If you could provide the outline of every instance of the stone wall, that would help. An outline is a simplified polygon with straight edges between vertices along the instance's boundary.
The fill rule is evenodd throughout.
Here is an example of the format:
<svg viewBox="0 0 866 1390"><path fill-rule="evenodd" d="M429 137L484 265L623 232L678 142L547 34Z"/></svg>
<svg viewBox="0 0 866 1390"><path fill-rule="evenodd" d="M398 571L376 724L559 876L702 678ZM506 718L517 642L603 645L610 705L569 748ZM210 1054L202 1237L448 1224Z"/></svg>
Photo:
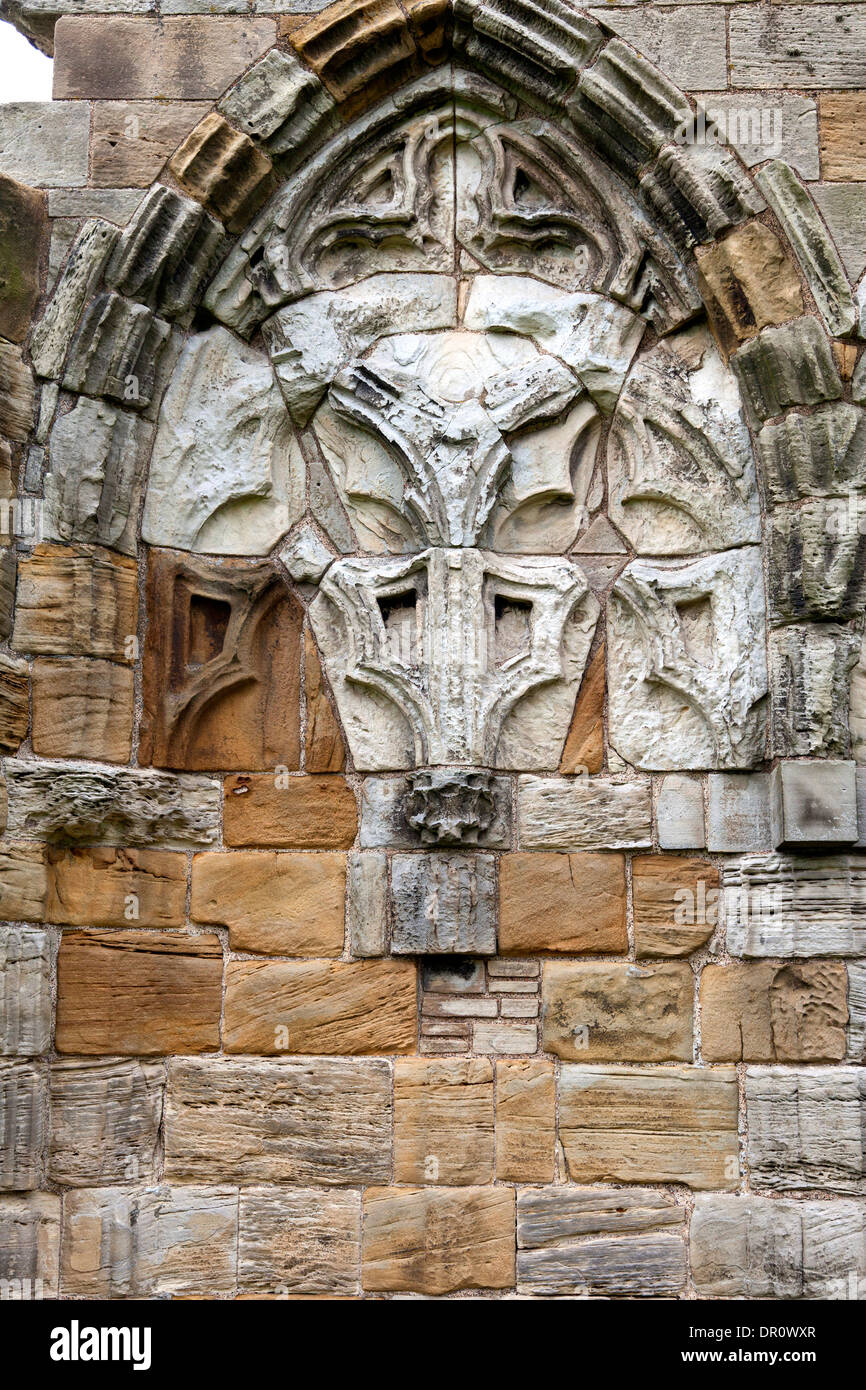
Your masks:
<svg viewBox="0 0 866 1390"><path fill-rule="evenodd" d="M95 0L8 0L3 12L55 56L55 102L0 107L0 831L0 1278L4 1292L98 1298L448 1297L866 1298L866 667L859 650L866 583L866 313L862 113L866 107L866 6L855 4L623 5L580 11L563 0L344 0L319 12L278 14L270 4L145 4L107 15Z"/></svg>

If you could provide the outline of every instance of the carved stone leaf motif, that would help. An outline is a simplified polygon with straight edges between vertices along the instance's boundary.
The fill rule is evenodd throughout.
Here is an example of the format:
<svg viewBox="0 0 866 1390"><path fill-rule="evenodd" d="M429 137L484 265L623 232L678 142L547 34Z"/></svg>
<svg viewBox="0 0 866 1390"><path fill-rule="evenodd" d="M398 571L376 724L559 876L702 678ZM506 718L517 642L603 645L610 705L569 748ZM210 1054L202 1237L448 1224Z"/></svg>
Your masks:
<svg viewBox="0 0 866 1390"><path fill-rule="evenodd" d="M747 546L687 563L633 561L613 588L608 614L608 687L611 742L626 761L641 769L749 768L764 756L767 730L766 697L768 686L765 646L765 612L760 549Z"/></svg>
<svg viewBox="0 0 866 1390"><path fill-rule="evenodd" d="M734 377L723 364L706 331L698 327L664 342L638 361L627 382L614 415L608 450L608 468L611 518L641 555L687 554L760 540L760 518L753 456Z"/></svg>
<svg viewBox="0 0 866 1390"><path fill-rule="evenodd" d="M221 326L190 338L181 355L164 401L153 452L143 524L143 538L151 544L220 554L265 555L299 518L304 508L304 462L267 358L243 344Z"/></svg>
<svg viewBox="0 0 866 1390"><path fill-rule="evenodd" d="M535 557L510 560L475 550L434 548L412 558L342 559L328 569L309 614L326 661L357 769L364 771L427 765L524 766L507 758L531 742L534 767L556 767L566 733L576 688L584 667L599 609L580 570L568 561ZM543 706L531 701L542 690L550 696ZM530 738L522 705L529 699Z"/></svg>

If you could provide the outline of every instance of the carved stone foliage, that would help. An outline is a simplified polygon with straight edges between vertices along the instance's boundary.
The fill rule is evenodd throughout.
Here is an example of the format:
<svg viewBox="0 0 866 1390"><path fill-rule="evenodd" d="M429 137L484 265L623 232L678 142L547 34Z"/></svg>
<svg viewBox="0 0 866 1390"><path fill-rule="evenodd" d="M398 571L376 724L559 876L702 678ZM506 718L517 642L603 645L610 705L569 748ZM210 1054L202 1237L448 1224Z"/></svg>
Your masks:
<svg viewBox="0 0 866 1390"><path fill-rule="evenodd" d="M598 615L598 605L579 569L570 562L537 557L510 560L481 551L436 548L407 559L342 559L328 569L309 615L326 662L356 767L363 770L460 763L491 766L556 768Z"/></svg>
<svg viewBox="0 0 866 1390"><path fill-rule="evenodd" d="M410 775L410 785L404 800L403 812L406 821L417 833L422 843L447 845L476 844L490 827L496 812L491 775L485 772L468 772L462 769L424 769Z"/></svg>
<svg viewBox="0 0 866 1390"><path fill-rule="evenodd" d="M140 761L180 770L298 768L300 764L300 675L302 610L270 565L197 560L169 552L151 553L148 583L148 636L144 654L143 677L144 714L140 753Z"/></svg>
<svg viewBox="0 0 866 1390"><path fill-rule="evenodd" d="M768 686L764 636L765 618L760 550L756 547L745 547L678 565L673 562L632 561L614 586L608 612L608 679L610 734L613 745L628 762L645 769L714 768L749 768L764 757L767 724L765 702Z"/></svg>
<svg viewBox="0 0 866 1390"><path fill-rule="evenodd" d="M734 376L723 364L706 330L694 329L666 341L639 360L627 382L614 415L608 454L610 516L639 553L650 555L685 554L760 540L760 522L754 462Z"/></svg>
<svg viewBox="0 0 866 1390"><path fill-rule="evenodd" d="M220 554L265 554L301 516L304 505L304 462L267 360L220 327L192 337L183 349L163 403L152 457L142 534L149 543Z"/></svg>

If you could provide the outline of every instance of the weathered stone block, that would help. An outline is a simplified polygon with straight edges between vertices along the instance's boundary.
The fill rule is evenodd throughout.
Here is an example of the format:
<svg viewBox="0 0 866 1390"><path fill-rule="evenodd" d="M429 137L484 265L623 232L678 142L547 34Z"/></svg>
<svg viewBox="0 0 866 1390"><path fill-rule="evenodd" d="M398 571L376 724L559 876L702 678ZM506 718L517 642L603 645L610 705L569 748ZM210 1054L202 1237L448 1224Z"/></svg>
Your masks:
<svg viewBox="0 0 866 1390"><path fill-rule="evenodd" d="M587 852L567 855L558 853L510 853L500 858L500 900L499 949L505 954L540 950L570 953L625 953L627 949L625 856Z"/></svg>
<svg viewBox="0 0 866 1390"><path fill-rule="evenodd" d="M759 192L729 150L712 144L674 145L663 148L652 166L640 176L640 186L643 198L651 213L660 218L675 242L684 248L709 241L731 226L762 210L765 204Z"/></svg>
<svg viewBox="0 0 866 1390"><path fill-rule="evenodd" d="M659 789L656 807L656 817L659 845L662 850L701 849L706 847L706 833L704 821L704 808L703 785L700 779L682 774L670 774L662 779Z"/></svg>
<svg viewBox="0 0 866 1390"><path fill-rule="evenodd" d="M391 863L391 950L396 954L469 954L490 955L496 952L496 876L493 856L484 854L471 855L419 853L393 855Z"/></svg>
<svg viewBox="0 0 866 1390"><path fill-rule="evenodd" d="M131 755L134 712L133 669L111 661L73 658L36 659L32 672L32 747L37 756L52 758L87 758L98 761L127 763Z"/></svg>
<svg viewBox="0 0 866 1390"><path fill-rule="evenodd" d="M346 926L350 955L361 958L385 955L388 914L387 858L384 853L352 851L347 858L346 889Z"/></svg>
<svg viewBox="0 0 866 1390"><path fill-rule="evenodd" d="M0 848L0 915L5 920L43 921L44 917L45 900L47 891L47 875L42 846L7 843Z"/></svg>
<svg viewBox="0 0 866 1390"><path fill-rule="evenodd" d="M783 628L770 634L770 663L774 752L781 757L847 757L851 751L848 720L848 697L852 670L857 664L861 639L849 629L831 624L802 624Z"/></svg>
<svg viewBox="0 0 866 1390"><path fill-rule="evenodd" d="M226 239L219 225L195 203L158 184L147 193L115 246L104 276L106 286L142 303L167 318L183 316L193 309L200 294L226 247Z"/></svg>
<svg viewBox="0 0 866 1390"><path fill-rule="evenodd" d="M137 570L133 561L96 547L71 547L44 544L20 561L12 646L18 650L39 655L81 655L125 661L130 659L129 639L137 633L138 620Z"/></svg>
<svg viewBox="0 0 866 1390"><path fill-rule="evenodd" d="M0 753L15 754L27 733L29 722L29 673L27 664L4 655L0 654Z"/></svg>
<svg viewBox="0 0 866 1390"><path fill-rule="evenodd" d="M559 1097L559 1132L571 1179L586 1182L679 1182L698 1190L735 1187L739 1181L737 1080L734 1068L656 1068L645 1072L627 1067L581 1067L566 1064L561 1071Z"/></svg>
<svg viewBox="0 0 866 1390"><path fill-rule="evenodd" d="M86 308L69 352L63 382L67 390L114 400L135 410L147 410L160 387L158 370L171 334L170 324L147 308L110 291L96 296Z"/></svg>
<svg viewBox="0 0 866 1390"><path fill-rule="evenodd" d="M518 779L518 841L522 849L565 850L639 848L651 843L651 802L649 782L644 778L618 784L604 779L577 778L573 779L524 776Z"/></svg>
<svg viewBox="0 0 866 1390"><path fill-rule="evenodd" d="M394 1182L410 1184L472 1185L492 1182L494 1173L494 1112L493 1069L489 1059L475 1058L469 1061L442 1058L396 1061L394 1083Z"/></svg>
<svg viewBox="0 0 866 1390"><path fill-rule="evenodd" d="M833 1299L862 1298L866 1268L864 1249L865 1207L856 1201L819 1202L770 1199L752 1195L700 1195L697 1199L690 1228L691 1272L699 1297L714 1299Z"/></svg>
<svg viewBox="0 0 866 1390"><path fill-rule="evenodd" d="M783 966L760 962L748 964L707 965L700 975L702 1054L706 1061L792 1062L844 1060L846 1055L847 975L844 965L821 962L797 963Z"/></svg>
<svg viewBox="0 0 866 1390"><path fill-rule="evenodd" d="M53 1062L50 1071L50 1123L46 1175L51 1181L76 1187L105 1185L110 1183L149 1182L156 1180L165 1082L164 1066L157 1064L60 1059Z"/></svg>
<svg viewBox="0 0 866 1390"><path fill-rule="evenodd" d="M211 212L234 230L241 230L266 200L275 187L272 162L246 135L236 130L216 112L211 112L194 129L175 153L169 166L179 183Z"/></svg>
<svg viewBox="0 0 866 1390"><path fill-rule="evenodd" d="M279 955L339 956L342 952L344 939L344 908L346 888L346 855L339 853L286 854L234 852L196 855L192 863L191 918L198 922L228 926L231 949Z"/></svg>
<svg viewBox="0 0 866 1390"><path fill-rule="evenodd" d="M161 1186L138 1191L107 1187L67 1193L61 1274L63 1294L70 1297L109 1299L207 1296L234 1293L237 1267L238 1201L236 1190L214 1187Z"/></svg>
<svg viewBox="0 0 866 1390"><path fill-rule="evenodd" d="M862 490L866 477L866 412L851 404L837 401L817 406L811 414L794 410L776 423L764 425L759 432L758 441L763 486L770 506L818 495L849 499L850 492ZM837 524L833 533L838 536L841 527ZM836 522L836 510L829 514Z"/></svg>
<svg viewBox="0 0 866 1390"><path fill-rule="evenodd" d="M755 1188L788 1189L808 1189L864 1195L866 1190L866 1072L856 1067L817 1068L784 1071L761 1067L749 1067L746 1074L746 1109L748 1125L748 1158L752 1184Z"/></svg>
<svg viewBox="0 0 866 1390"><path fill-rule="evenodd" d="M311 1189L289 1191L273 1190L260 1192L243 1191L239 1200L238 1284L245 1293L275 1293L294 1295L354 1295L359 1291L360 1227L360 1193Z"/></svg>
<svg viewBox="0 0 866 1390"><path fill-rule="evenodd" d="M0 144L3 152L0 161L0 172L27 185L46 187L77 187L87 183L88 171L89 110L82 103L55 101L4 103L0 123ZM55 98L62 94L56 91Z"/></svg>
<svg viewBox="0 0 866 1390"><path fill-rule="evenodd" d="M0 1284L7 1290L6 1297L26 1299L57 1297L59 1272L61 1200L58 1195L37 1191L20 1197L6 1196L0 1198Z"/></svg>
<svg viewBox="0 0 866 1390"><path fill-rule="evenodd" d="M621 1189L613 1192L563 1186L520 1192L518 1199L518 1291L536 1297L572 1296L673 1298L682 1293L687 1275L683 1208L676 1205L672 1194L643 1189Z"/></svg>
<svg viewBox="0 0 866 1390"><path fill-rule="evenodd" d="M807 957L812 956L857 956L866 954L866 856L857 854L822 858L781 855L748 855L723 870L723 897L728 951L739 956Z"/></svg>
<svg viewBox="0 0 866 1390"><path fill-rule="evenodd" d="M722 242L708 247L698 247L695 252L702 288L707 300L711 322L723 351L729 354L763 328L797 317L803 313L802 292L797 274L775 234L761 222L751 222L736 230Z"/></svg>
<svg viewBox="0 0 866 1390"><path fill-rule="evenodd" d="M0 434L15 442L25 442L35 422L35 397L33 376L28 365L24 362L21 349L17 346L0 340Z"/></svg>
<svg viewBox="0 0 866 1390"><path fill-rule="evenodd" d="M557 103L573 85L582 68L589 64L603 42L602 32L589 17L574 11L561 0L545 0L541 3L504 4L501 0L486 0L481 4L455 0L454 50L489 72L506 87L527 97L534 103ZM527 44L527 34L533 37Z"/></svg>
<svg viewBox="0 0 866 1390"><path fill-rule="evenodd" d="M73 410L59 417L50 435L50 469L44 479L46 536L64 542L88 542L111 547L132 556L135 552L142 483L153 429L137 415L82 396Z"/></svg>
<svg viewBox="0 0 866 1390"><path fill-rule="evenodd" d="M249 776L236 775L225 779L224 835L226 844L235 846L270 845L303 849L352 847L357 829L357 807L353 792L342 777L331 775L310 775L301 777Z"/></svg>
<svg viewBox="0 0 866 1390"><path fill-rule="evenodd" d="M495 1067L496 1119L496 1177L497 1181L527 1183L547 1183L554 1181L555 1161L555 1114L556 1104L554 1064L546 1060L510 1060L497 1060Z"/></svg>
<svg viewBox="0 0 866 1390"><path fill-rule="evenodd" d="M72 769L62 763L8 761L5 768L9 795L9 830L20 838L111 843L125 845L207 846L219 837L219 784L203 779L121 769L90 770Z"/></svg>
<svg viewBox="0 0 866 1390"><path fill-rule="evenodd" d="M619 39L612 39L605 47L594 64L580 75L577 95L568 102L569 113L578 126L618 165L633 174L669 141L682 121L683 95L655 65Z"/></svg>
<svg viewBox="0 0 866 1390"><path fill-rule="evenodd" d="M22 1191L39 1188L42 1179L43 1153L46 1137L47 1095L47 1080L45 1066L39 1063L0 1060L0 1190Z"/></svg>
<svg viewBox="0 0 866 1390"><path fill-rule="evenodd" d="M605 646L603 641L587 667L580 687L560 760L559 772L566 775L594 775L602 771L604 756L604 707L606 680Z"/></svg>
<svg viewBox="0 0 866 1390"><path fill-rule="evenodd" d="M72 931L63 934L58 960L56 1043L58 1052L90 1054L110 1053L131 1054L190 1053L218 1049L222 988L222 948L218 936L129 931L103 932Z"/></svg>
<svg viewBox="0 0 866 1390"><path fill-rule="evenodd" d="M866 175L866 153L862 138L862 122L866 112L866 94L855 91L821 93L819 97L821 172L825 180L862 180Z"/></svg>
<svg viewBox="0 0 866 1390"><path fill-rule="evenodd" d="M462 847L508 848L512 838L511 779L463 768L422 770L406 777L365 777L362 784L360 842L363 848L414 848L422 844Z"/></svg>
<svg viewBox="0 0 866 1390"><path fill-rule="evenodd" d="M152 97L189 100L216 99L234 78L274 43L276 23L268 18L192 16L151 19L117 15L98 17L61 16L55 28L55 97L132 99Z"/></svg>
<svg viewBox="0 0 866 1390"><path fill-rule="evenodd" d="M803 317L778 326L765 328L736 352L732 358L732 365L738 376L746 400L756 420L761 423L792 406L817 404L823 401L840 399L842 387L828 341L819 324L813 318Z"/></svg>
<svg viewBox="0 0 866 1390"><path fill-rule="evenodd" d="M707 848L713 853L731 853L773 848L773 829L771 809L771 779L767 773L740 774L718 773L708 776L709 793L707 808Z"/></svg>
<svg viewBox="0 0 866 1390"><path fill-rule="evenodd" d="M253 138L261 141L272 156L280 156L281 168L293 168L310 147L335 131L339 125L336 103L321 82L300 63L293 53L272 49L242 77L223 99L218 107L226 117Z"/></svg>
<svg viewBox="0 0 866 1390"><path fill-rule="evenodd" d="M702 86L709 89L723 89L727 86L725 34L719 30L720 20L717 8L704 4L698 11L687 5L646 10L642 7L605 5L597 15L600 20L662 70L669 80L688 90ZM686 110L682 111L683 119L691 113Z"/></svg>
<svg viewBox="0 0 866 1390"><path fill-rule="evenodd" d="M274 962L230 960L226 967L224 1046L227 1052L334 1054L402 1053L415 1050L417 1034L417 975L412 963L384 960L353 962Z"/></svg>
<svg viewBox="0 0 866 1390"><path fill-rule="evenodd" d="M205 103L173 101L97 101L93 103L93 118L91 141L92 183L100 187L148 187L156 178L177 147L208 110Z"/></svg>
<svg viewBox="0 0 866 1390"><path fill-rule="evenodd" d="M691 1061L693 1053L692 1026L694 983L691 969L686 963L641 967L627 964L546 962L543 969L543 1049L571 1061Z"/></svg>
<svg viewBox="0 0 866 1390"><path fill-rule="evenodd" d="M272 768L277 772L298 769L300 758L300 660L303 611L270 564L206 560L166 551L150 551L147 588L148 633L143 660L143 713L140 761L184 770Z"/></svg>
<svg viewBox="0 0 866 1390"><path fill-rule="evenodd" d="M468 1288L499 1289L513 1286L515 1278L515 1200L512 1188L488 1186L471 1188L368 1188L363 1195L362 1286L370 1292L411 1291L434 1296Z"/></svg>
<svg viewBox="0 0 866 1390"><path fill-rule="evenodd" d="M24 928L0 927L0 1055L30 1056L47 1052L50 1048L52 1016L51 985L51 946L47 932Z"/></svg>
<svg viewBox="0 0 866 1390"><path fill-rule="evenodd" d="M29 331L34 310L40 291L40 264L47 240L46 209L46 195L7 176L0 173L0 259L4 268L0 275L0 335L13 342L21 342ZM4 105L0 123L8 119L9 105ZM8 158L9 148L4 142L3 163Z"/></svg>
<svg viewBox="0 0 866 1390"><path fill-rule="evenodd" d="M842 846L854 844L858 837L855 770L855 762L823 760L804 762L782 761L773 769L772 787L775 847L796 849L838 844Z"/></svg>
<svg viewBox="0 0 866 1390"><path fill-rule="evenodd" d="M705 859L663 855L635 856L632 863L635 949L639 957L689 955L709 939L718 923L719 876L715 866Z"/></svg>
<svg viewBox="0 0 866 1390"><path fill-rule="evenodd" d="M857 509L841 499L815 498L796 504L778 506L770 516L768 542L770 561L770 614L774 625L807 620L844 622L861 612L866 598L866 531L861 532Z"/></svg>
<svg viewBox="0 0 866 1390"><path fill-rule="evenodd" d="M12 626L12 615L15 593L16 555L12 547L0 546L0 636L5 640L9 636Z"/></svg>
<svg viewBox="0 0 866 1390"><path fill-rule="evenodd" d="M182 1059L170 1062L166 1118L166 1174L172 1178L190 1178L208 1182L262 1183L285 1182L303 1185L357 1185L389 1181L391 1168L391 1076L387 1062L369 1059L283 1061Z"/></svg>
<svg viewBox="0 0 866 1390"><path fill-rule="evenodd" d="M50 302L34 330L31 345L31 355L36 372L43 377L59 380L73 334L85 305L99 285L103 271L119 234L117 228L101 218L89 219L76 235L74 224L70 230L71 248Z"/></svg>
<svg viewBox="0 0 866 1390"><path fill-rule="evenodd" d="M341 772L345 765L345 747L342 734L323 674L315 643L309 628L304 629L304 677L306 710L305 769L312 773Z"/></svg>
<svg viewBox="0 0 866 1390"><path fill-rule="evenodd" d="M122 927L133 922L142 927L170 927L183 925L185 918L187 864L184 856L170 851L105 848L63 848L51 846L46 851L47 890L45 904L45 919L49 922L73 926Z"/></svg>
<svg viewBox="0 0 866 1390"><path fill-rule="evenodd" d="M834 336L844 336L852 331L857 321L857 311L844 268L831 238L810 196L793 171L783 160L773 160L756 175L756 181L776 215L792 246L829 332Z"/></svg>
<svg viewBox="0 0 866 1390"><path fill-rule="evenodd" d="M771 6L747 7L732 14L730 28L730 81L733 86L815 89L861 87L862 66L866 58L866 18L854 4L839 6L837 22L829 30L823 5L803 4L786 4L780 25Z"/></svg>

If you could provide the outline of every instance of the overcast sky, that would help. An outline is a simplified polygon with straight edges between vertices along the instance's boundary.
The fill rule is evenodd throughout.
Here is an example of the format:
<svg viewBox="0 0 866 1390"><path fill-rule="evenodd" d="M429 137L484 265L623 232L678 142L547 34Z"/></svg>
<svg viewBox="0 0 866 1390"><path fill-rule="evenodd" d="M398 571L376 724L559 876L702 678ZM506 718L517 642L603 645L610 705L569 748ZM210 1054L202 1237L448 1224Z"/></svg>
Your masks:
<svg viewBox="0 0 866 1390"><path fill-rule="evenodd" d="M0 102L42 101L51 99L52 74L53 62L33 46L8 23L0 21Z"/></svg>

